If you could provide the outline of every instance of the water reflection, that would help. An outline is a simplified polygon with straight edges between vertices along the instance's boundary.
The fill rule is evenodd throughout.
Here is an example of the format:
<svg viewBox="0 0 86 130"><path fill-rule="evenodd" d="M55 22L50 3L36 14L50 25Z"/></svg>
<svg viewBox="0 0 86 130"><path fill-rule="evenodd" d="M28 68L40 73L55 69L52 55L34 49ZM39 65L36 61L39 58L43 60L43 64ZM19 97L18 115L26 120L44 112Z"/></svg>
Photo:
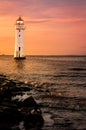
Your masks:
<svg viewBox="0 0 86 130"><path fill-rule="evenodd" d="M17 69L20 70L24 70L25 64L24 60L15 60L15 64Z"/></svg>

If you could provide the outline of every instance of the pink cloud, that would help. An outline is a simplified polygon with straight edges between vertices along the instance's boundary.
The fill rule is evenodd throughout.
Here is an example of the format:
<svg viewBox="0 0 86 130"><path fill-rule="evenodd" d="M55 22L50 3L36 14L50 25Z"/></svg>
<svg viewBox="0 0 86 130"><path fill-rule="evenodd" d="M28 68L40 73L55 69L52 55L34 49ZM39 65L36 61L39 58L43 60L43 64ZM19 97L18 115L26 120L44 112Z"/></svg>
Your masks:
<svg viewBox="0 0 86 130"><path fill-rule="evenodd" d="M30 20L24 22L27 24L35 24L46 23L50 21L47 19L34 19Z"/></svg>
<svg viewBox="0 0 86 130"><path fill-rule="evenodd" d="M57 19L63 18L61 19L66 18L70 18L68 19L75 18L85 18L86 16L86 9L84 5L80 6L79 4L69 4L74 2L68 2L67 0L63 2L59 2L56 0L52 2L51 0L46 0L48 1L42 0L41 1L39 0L11 0L12 1L8 0L2 0L4 1L0 1L0 13L1 17L3 15L12 16L16 16L21 15L28 18L36 18L40 19L39 18L43 19L54 18L59 18Z"/></svg>

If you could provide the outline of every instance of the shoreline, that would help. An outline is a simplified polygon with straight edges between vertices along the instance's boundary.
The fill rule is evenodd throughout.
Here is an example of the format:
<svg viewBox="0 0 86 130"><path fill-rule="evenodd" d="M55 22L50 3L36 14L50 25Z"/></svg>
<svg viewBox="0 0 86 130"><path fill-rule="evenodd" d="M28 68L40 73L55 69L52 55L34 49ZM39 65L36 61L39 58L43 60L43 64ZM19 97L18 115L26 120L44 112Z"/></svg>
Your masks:
<svg viewBox="0 0 86 130"><path fill-rule="evenodd" d="M19 121L15 123L15 120L10 124L9 121L7 126L8 128L8 124L10 129L4 128L1 126L6 126L6 122L4 125L0 125L0 129L3 130L27 130L32 126L25 127L24 122L25 121L29 123L30 121L29 119L33 119L32 117L28 119L28 122L27 120L23 120L23 118L27 117L28 114L36 112L36 116L38 113L38 117L36 118L35 116L36 121L40 122L40 117L42 119L40 123L40 130L48 130L52 129L55 130L59 129L60 130L85 130L86 126L86 98L80 97L73 97L65 95L63 95L63 93L58 91L57 93L52 91L52 89L48 88L48 84L44 84L44 88L43 86L31 84L26 82L26 83L15 80L15 81L10 79L4 75L0 75L0 112L2 111L2 113L0 113L0 116L5 112L5 117L4 115L3 121L4 123L4 119L6 116L8 114L13 115L14 112L17 117ZM34 130L36 130L37 124L34 124ZM11 121L13 118L14 117L10 117ZM12 109L7 109L7 108L11 108ZM65 92L64 89L63 92ZM22 119L23 121L20 120ZM0 122L1 124L1 120Z"/></svg>

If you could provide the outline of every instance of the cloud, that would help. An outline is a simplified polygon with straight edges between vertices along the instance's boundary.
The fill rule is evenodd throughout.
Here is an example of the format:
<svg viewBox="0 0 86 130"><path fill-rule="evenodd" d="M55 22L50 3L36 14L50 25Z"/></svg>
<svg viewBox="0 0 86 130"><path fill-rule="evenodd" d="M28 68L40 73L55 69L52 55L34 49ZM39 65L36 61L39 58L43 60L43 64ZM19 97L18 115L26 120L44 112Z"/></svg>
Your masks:
<svg viewBox="0 0 86 130"><path fill-rule="evenodd" d="M51 20L45 19L33 19L35 20L30 20L24 22L27 24L37 24L49 22Z"/></svg>
<svg viewBox="0 0 86 130"><path fill-rule="evenodd" d="M85 18L86 16L86 0L63 0L65 1L61 0L57 1L59 0L1 0L0 3L0 16L17 16L21 15L22 16L27 17L27 19L33 18L34 19L48 19L53 18L51 19L55 18L62 19L68 18L66 19L75 18ZM36 22L38 23L39 21L35 21L36 24ZM32 22L34 23L33 20Z"/></svg>

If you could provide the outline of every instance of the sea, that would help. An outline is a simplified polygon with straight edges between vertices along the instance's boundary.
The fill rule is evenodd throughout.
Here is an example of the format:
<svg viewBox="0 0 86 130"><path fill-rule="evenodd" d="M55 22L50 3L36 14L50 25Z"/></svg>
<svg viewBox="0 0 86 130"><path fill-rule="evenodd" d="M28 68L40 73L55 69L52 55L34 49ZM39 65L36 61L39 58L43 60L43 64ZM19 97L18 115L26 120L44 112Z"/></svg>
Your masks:
<svg viewBox="0 0 86 130"><path fill-rule="evenodd" d="M45 122L43 127L42 130L86 130L86 56L26 56L26 60L16 60L11 56L2 55L1 57L0 55L0 74L4 74L5 75L11 79L24 82L24 83L28 83L32 85L33 89L33 91L29 94L34 97L36 101L40 104L43 115Z"/></svg>

